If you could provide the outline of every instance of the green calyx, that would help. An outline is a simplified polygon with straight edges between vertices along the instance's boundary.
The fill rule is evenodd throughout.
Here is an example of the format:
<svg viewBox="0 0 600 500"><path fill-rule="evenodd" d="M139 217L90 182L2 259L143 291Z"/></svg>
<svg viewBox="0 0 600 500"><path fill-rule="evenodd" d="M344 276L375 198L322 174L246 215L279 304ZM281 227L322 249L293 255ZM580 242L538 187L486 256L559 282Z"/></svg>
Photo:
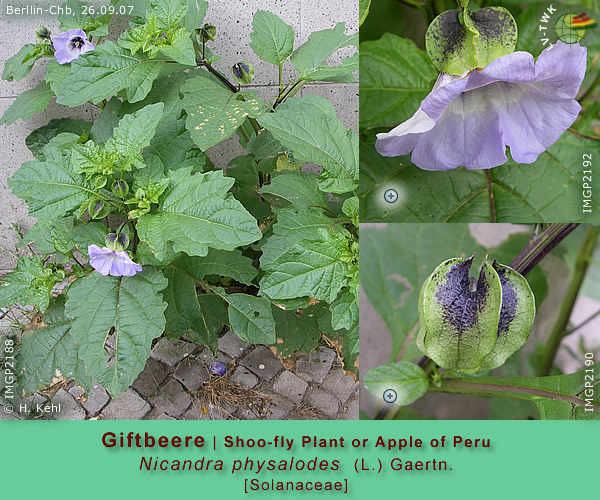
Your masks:
<svg viewBox="0 0 600 500"><path fill-rule="evenodd" d="M517 27L516 22L508 10L501 7L488 7L472 11L468 11L468 0L461 0L461 10L452 10L444 12L435 18L430 25L426 34L426 49L434 65L440 72L455 75L461 75L467 71L478 68L483 68L495 59L513 52L516 46L517 38Z"/></svg>
<svg viewBox="0 0 600 500"><path fill-rule="evenodd" d="M468 277L474 256L468 259L456 258L448 260L439 265L422 286L419 301L419 319L420 329L417 339L418 348L441 367L469 373L492 369L500 366L526 342L535 316L535 300L527 281L515 270L497 263L484 262L476 282Z"/></svg>

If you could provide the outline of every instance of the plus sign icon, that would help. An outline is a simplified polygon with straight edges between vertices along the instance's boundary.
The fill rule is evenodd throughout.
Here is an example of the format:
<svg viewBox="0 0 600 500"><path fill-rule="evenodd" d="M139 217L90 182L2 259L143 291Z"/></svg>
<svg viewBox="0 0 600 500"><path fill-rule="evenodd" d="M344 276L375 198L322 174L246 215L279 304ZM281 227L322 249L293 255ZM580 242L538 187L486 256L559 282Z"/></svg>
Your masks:
<svg viewBox="0 0 600 500"><path fill-rule="evenodd" d="M397 397L397 392L392 389L387 389L384 393L383 395L383 399L388 403L392 403L396 401Z"/></svg>
<svg viewBox="0 0 600 500"><path fill-rule="evenodd" d="M398 193L396 190L392 189L387 189L384 194L384 198L386 202L391 204L396 202L398 199Z"/></svg>

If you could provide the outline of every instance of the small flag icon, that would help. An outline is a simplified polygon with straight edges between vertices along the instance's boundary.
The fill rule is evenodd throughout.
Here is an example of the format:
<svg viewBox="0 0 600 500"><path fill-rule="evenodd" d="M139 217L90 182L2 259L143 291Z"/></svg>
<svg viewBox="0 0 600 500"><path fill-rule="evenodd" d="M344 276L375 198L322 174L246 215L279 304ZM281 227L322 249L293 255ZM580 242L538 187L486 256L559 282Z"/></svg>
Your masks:
<svg viewBox="0 0 600 500"><path fill-rule="evenodd" d="M597 25L595 20L591 18L584 12L573 17L570 22L570 27L577 29L588 29Z"/></svg>

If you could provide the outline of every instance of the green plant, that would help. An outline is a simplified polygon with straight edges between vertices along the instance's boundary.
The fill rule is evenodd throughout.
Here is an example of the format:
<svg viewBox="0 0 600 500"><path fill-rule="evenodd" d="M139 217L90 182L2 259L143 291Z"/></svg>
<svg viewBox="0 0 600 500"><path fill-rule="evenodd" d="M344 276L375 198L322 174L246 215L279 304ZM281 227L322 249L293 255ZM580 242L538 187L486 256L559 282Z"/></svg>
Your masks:
<svg viewBox="0 0 600 500"><path fill-rule="evenodd" d="M38 58L51 56L43 83L19 96L0 121L6 125L45 109L52 98L72 108L92 102L100 111L94 123L71 119L54 120L30 134L25 141L36 159L25 163L8 181L13 193L25 200L37 222L20 244L34 243L38 253L20 258L15 270L1 280L0 307L31 303L42 315L41 323L22 334L18 359L20 391L27 393L50 384L58 372L89 389L92 380L103 384L114 397L129 387L147 361L153 340L164 333L170 340L183 336L216 350L218 334L226 324L247 343L274 345L280 357L315 348L323 334L340 344L345 364L354 371L358 348L358 136L344 127L328 100L312 95L296 97L307 81L353 82L359 56L348 56L337 66L330 66L326 59L340 48L357 44L357 35L346 35L344 23L313 34L294 51L294 30L276 15L260 10L254 16L251 49L279 73L279 93L271 104L243 85L252 79L252 63L242 61L231 69L237 85L213 67L218 29L203 22L208 4L203 0L160 0L127 2L135 16L116 42L105 40L112 18L123 13L121 4L115 0L103 10L72 1L66 3L77 15L60 17L63 43L75 58L69 63L53 49L45 29L43 42L26 45L4 65L3 79L20 80L28 74ZM248 154L232 159L226 172L215 168L207 150L236 134ZM298 75L286 84L281 67L289 58ZM319 176L301 169L308 162L322 167ZM114 363L109 363L108 340L114 343ZM85 41L94 44L93 50L77 53Z"/></svg>

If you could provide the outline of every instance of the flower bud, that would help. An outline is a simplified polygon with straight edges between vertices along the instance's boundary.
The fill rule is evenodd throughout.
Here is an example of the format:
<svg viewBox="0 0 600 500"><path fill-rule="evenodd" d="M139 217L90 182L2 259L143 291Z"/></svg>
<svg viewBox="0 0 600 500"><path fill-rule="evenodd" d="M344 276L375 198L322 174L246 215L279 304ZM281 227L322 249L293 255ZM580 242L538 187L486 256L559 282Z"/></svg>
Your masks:
<svg viewBox="0 0 600 500"><path fill-rule="evenodd" d="M43 26L41 26L36 30L35 35L37 40L41 42L46 41L44 40L49 40L50 38L51 33L49 29Z"/></svg>
<svg viewBox="0 0 600 500"><path fill-rule="evenodd" d="M460 370L469 373L496 368L524 344L528 337L535 314L535 300L527 281L515 270L497 263L484 262L476 282L469 277L469 272L474 256L468 259L456 258L445 261L437 267L423 285L419 296L419 331L416 342L420 350L443 368Z"/></svg>
<svg viewBox="0 0 600 500"><path fill-rule="evenodd" d="M200 41L203 43L210 41L214 41L216 34L216 27L208 24L206 24L201 28L195 30L200 37Z"/></svg>
<svg viewBox="0 0 600 500"><path fill-rule="evenodd" d="M107 178L103 176L99 176L95 178L94 183L96 189L100 189L106 186L107 182Z"/></svg>
<svg viewBox="0 0 600 500"><path fill-rule="evenodd" d="M127 249L129 245L129 240L128 236L124 233L109 233L105 238L105 246L112 250L119 251L123 251Z"/></svg>
<svg viewBox="0 0 600 500"><path fill-rule="evenodd" d="M110 207L101 200L96 199L92 199L88 206L88 210L89 214L92 219L102 219L108 215L110 211Z"/></svg>
<svg viewBox="0 0 600 500"><path fill-rule="evenodd" d="M118 197L122 199L124 199L127 195L129 191L129 187L127 182L123 180L117 180L119 181L115 181L112 185L112 192Z"/></svg>
<svg viewBox="0 0 600 500"><path fill-rule="evenodd" d="M247 62L240 62L231 67L231 73L234 79L239 85L248 84L254 79L254 69L252 64Z"/></svg>

